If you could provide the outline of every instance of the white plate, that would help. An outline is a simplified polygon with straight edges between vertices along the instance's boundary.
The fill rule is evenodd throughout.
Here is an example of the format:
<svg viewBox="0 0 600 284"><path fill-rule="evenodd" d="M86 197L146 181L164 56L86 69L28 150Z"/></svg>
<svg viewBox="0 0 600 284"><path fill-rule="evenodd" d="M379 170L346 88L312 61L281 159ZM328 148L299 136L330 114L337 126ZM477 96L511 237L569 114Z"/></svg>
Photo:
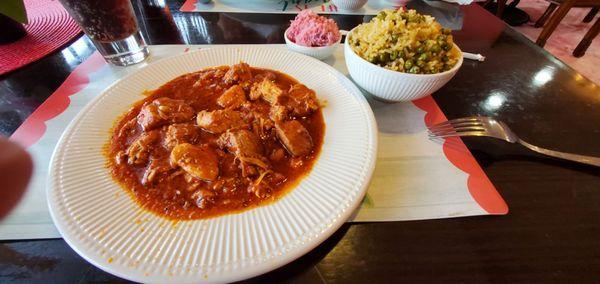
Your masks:
<svg viewBox="0 0 600 284"><path fill-rule="evenodd" d="M344 76L328 65L312 58L284 50L250 46L242 48L230 47L205 49L161 60L113 84L83 109L67 128L55 150L51 163L48 181L48 201L53 220L64 239L77 253L96 266L110 273L130 280L142 282L196 283L201 282L226 282L244 279L264 273L286 264L308 252L332 234L345 222L364 196L375 164L377 139L375 122L371 109L359 90ZM294 189L277 202L240 213L209 219L174 223L141 209L109 175L102 149L109 138L110 129L116 118L142 97L142 91L156 88L177 76L207 67L234 64L241 60L253 66L273 69L287 73L316 91L318 97L328 103L323 111L326 127L322 152L310 174Z"/></svg>

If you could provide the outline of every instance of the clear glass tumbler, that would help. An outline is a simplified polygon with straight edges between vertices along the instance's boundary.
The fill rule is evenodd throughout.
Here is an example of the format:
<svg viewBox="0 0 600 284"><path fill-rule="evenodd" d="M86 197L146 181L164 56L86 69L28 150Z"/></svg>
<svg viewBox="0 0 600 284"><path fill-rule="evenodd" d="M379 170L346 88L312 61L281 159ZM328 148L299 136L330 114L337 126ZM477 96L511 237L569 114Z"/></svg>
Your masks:
<svg viewBox="0 0 600 284"><path fill-rule="evenodd" d="M106 61L118 66L126 66L138 63L144 60L148 54L147 46L140 32L130 0L59 0L69 13L77 22L83 30L92 40L94 44Z"/></svg>

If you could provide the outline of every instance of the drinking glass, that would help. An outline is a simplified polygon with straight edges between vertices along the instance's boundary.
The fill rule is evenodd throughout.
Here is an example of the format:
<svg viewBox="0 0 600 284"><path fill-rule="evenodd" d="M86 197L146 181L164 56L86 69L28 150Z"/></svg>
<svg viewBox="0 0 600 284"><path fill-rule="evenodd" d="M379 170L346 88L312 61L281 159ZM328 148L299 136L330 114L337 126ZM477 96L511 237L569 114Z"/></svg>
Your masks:
<svg viewBox="0 0 600 284"><path fill-rule="evenodd" d="M148 51L147 46L140 32L130 0L59 0L83 30L92 40L94 44L106 61L118 66L125 66L135 64L144 60L148 55Z"/></svg>

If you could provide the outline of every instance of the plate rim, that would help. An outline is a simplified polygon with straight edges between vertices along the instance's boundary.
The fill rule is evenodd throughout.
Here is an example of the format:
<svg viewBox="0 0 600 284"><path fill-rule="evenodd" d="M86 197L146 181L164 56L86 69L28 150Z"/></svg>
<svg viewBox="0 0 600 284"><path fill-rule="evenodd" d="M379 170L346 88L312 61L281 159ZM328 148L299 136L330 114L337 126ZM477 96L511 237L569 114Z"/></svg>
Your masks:
<svg viewBox="0 0 600 284"><path fill-rule="evenodd" d="M180 57L185 57L191 54L209 52L214 49L225 49L238 50L243 47L226 46L208 47L167 57L148 64L118 79L105 88L84 106L70 122L61 135L52 153L49 165L49 173L46 179L46 187L47 203L52 220L61 236L77 254L96 267L108 273L132 281L149 282L190 283L206 283L238 281L264 274L288 264L313 250L338 230L357 209L365 195L370 184L376 164L378 145L377 124L372 110L364 94L355 84L352 80L330 65L314 58L287 50L266 46L255 45L251 48L267 49L275 52L292 54L310 61L342 81L348 88L350 94L359 100L368 119L367 124L370 136L369 143L370 157L369 164L364 166L366 170L364 182L361 186L356 198L326 228L320 231L316 237L311 239L303 245L296 246L286 253L237 271L233 276L225 276L221 277L214 275L209 279L191 279L185 276L171 275L168 279L158 276L154 279L144 279L136 277L138 273L132 274L124 274L118 266L111 266L104 262L95 260L87 255L76 245L75 232L69 232L68 224L57 215L60 208L52 192L56 190L53 183L53 175L56 165L57 155L62 149L58 145L63 145L67 135L78 125L93 106L104 97L109 95L108 93L111 89L146 69ZM167 81L171 80L177 77L167 79Z"/></svg>

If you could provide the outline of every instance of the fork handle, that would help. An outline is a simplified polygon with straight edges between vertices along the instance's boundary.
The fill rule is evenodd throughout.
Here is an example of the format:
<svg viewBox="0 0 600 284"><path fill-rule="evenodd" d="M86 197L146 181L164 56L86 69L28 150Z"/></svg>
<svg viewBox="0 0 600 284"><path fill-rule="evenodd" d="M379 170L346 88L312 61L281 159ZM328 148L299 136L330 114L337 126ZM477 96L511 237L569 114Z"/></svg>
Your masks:
<svg viewBox="0 0 600 284"><path fill-rule="evenodd" d="M595 157L575 154L556 151L543 148L530 144L520 139L517 142L533 151L549 156L572 161L586 164L596 166L600 166L600 157Z"/></svg>

